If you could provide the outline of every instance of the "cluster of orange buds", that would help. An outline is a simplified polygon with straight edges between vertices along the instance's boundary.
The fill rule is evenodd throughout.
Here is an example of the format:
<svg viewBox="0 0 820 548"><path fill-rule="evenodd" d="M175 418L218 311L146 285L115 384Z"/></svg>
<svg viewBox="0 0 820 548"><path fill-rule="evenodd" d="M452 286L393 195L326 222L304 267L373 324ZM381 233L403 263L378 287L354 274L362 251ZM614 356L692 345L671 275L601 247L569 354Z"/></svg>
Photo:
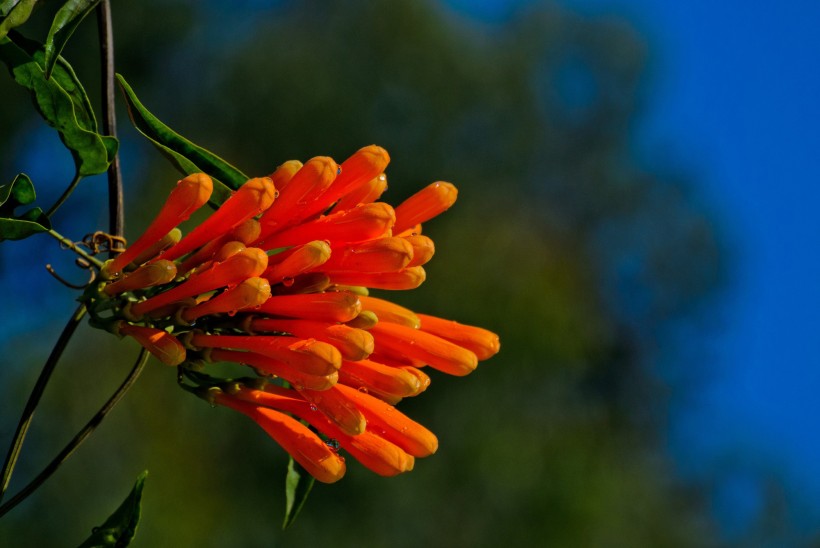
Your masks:
<svg viewBox="0 0 820 548"><path fill-rule="evenodd" d="M452 183L434 182L395 208L378 200L386 188L387 151L375 145L362 148L339 166L329 157L286 162L268 177L250 179L203 222L183 237L177 226L210 199L214 182L202 172L181 179L146 232L102 269L108 281L101 289L104 298L115 302L111 331L135 339L165 364L197 369L210 362L233 362L250 366L259 377L251 382L212 383L197 392L208 400L249 415L318 481L333 482L343 477L346 462L337 452L338 445L374 473L388 476L411 470L415 459L437 451L437 437L393 407L403 398L418 395L431 384L425 365L452 375L466 375L499 350L498 336L484 329L417 313L383 299L369 296L369 288L391 290L414 289L425 280L424 264L435 254L433 241L421 233L422 224L451 207L458 193Z"/></svg>

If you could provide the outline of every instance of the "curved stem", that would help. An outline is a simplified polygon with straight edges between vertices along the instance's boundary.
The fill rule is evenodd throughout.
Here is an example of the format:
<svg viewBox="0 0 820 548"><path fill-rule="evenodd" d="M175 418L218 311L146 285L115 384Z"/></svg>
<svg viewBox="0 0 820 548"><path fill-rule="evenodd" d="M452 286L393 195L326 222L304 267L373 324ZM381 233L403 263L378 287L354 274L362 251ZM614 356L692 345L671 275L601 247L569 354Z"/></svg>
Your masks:
<svg viewBox="0 0 820 548"><path fill-rule="evenodd" d="M60 336L44 366L29 397L18 425L0 475L0 501L8 486L30 424L37 406L55 368L75 330L86 313L85 305L80 305L75 311L65 326Z"/></svg>
<svg viewBox="0 0 820 548"><path fill-rule="evenodd" d="M91 264L95 265L98 268L102 268L103 263L99 260L85 252L72 241L50 228L47 233L59 241L59 242L79 255Z"/></svg>
<svg viewBox="0 0 820 548"><path fill-rule="evenodd" d="M115 85L113 29L110 4L109 0L101 0L97 10L98 24L100 39L102 97L103 114L102 119L103 130L106 135L117 137L115 105ZM124 228L123 197L123 187L118 153L116 153L108 169L109 219L109 233L119 237L123 236ZM109 256L113 257L116 253L112 252Z"/></svg>
<svg viewBox="0 0 820 548"><path fill-rule="evenodd" d="M149 354L144 348L140 353L130 373L117 390L92 418L86 425L46 467L43 471L13 497L0 507L0 518L25 499L49 478L79 447L94 431L101 423L105 417L122 398L125 394L134 384L144 368Z"/></svg>
<svg viewBox="0 0 820 548"><path fill-rule="evenodd" d="M77 185L82 179L84 177L77 172L71 182L67 188L54 204L49 209L46 213L47 217L51 218L73 192Z"/></svg>

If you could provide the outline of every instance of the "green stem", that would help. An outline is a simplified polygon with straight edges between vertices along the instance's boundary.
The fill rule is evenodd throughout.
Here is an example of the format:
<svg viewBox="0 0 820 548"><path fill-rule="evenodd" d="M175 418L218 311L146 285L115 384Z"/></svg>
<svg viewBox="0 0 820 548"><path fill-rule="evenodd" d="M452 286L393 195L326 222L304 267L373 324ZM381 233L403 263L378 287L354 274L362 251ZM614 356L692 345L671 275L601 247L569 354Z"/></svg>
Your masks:
<svg viewBox="0 0 820 548"><path fill-rule="evenodd" d="M92 264L98 268L102 268L103 264L100 260L93 257L80 248L72 241L50 228L47 233L59 241L59 242L79 255L91 264Z"/></svg>
<svg viewBox="0 0 820 548"><path fill-rule="evenodd" d="M77 185L82 179L84 177L77 172L71 182L67 188L57 201L51 207L46 214L47 217L51 218L54 214L73 192Z"/></svg>
<svg viewBox="0 0 820 548"><path fill-rule="evenodd" d="M147 351L143 349L140 353L132 369L127 377L117 390L92 418L83 429L79 431L60 453L49 463L43 471L13 497L0 507L0 518L25 499L45 482L79 447L95 430L101 423L106 416L119 402L128 390L132 387L143 370L149 355Z"/></svg>
<svg viewBox="0 0 820 548"><path fill-rule="evenodd" d="M0 501L7 489L29 427L36 409L54 370L68 343L86 312L86 306L81 304L75 311L65 326L60 336L44 366L27 402L18 425L0 475Z"/></svg>

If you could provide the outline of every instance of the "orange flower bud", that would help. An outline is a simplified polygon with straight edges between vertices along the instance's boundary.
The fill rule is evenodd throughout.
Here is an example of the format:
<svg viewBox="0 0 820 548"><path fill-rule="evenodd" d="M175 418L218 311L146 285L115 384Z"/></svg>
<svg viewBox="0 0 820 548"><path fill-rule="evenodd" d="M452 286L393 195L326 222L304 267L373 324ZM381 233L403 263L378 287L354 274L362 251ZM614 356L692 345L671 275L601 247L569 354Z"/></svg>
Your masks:
<svg viewBox="0 0 820 548"><path fill-rule="evenodd" d="M433 240L428 237L418 234L403 237L413 246L413 259L408 263L407 267L419 266L423 265L431 260L435 252L435 248Z"/></svg>
<svg viewBox="0 0 820 548"><path fill-rule="evenodd" d="M251 404L224 393L217 393L214 399L215 403L234 409L246 415L256 422L288 453L317 480L326 483L332 483L342 478L345 472L345 461L314 433L300 422L284 414L269 408Z"/></svg>
<svg viewBox="0 0 820 548"><path fill-rule="evenodd" d="M107 295L112 296L119 294L126 291L131 291L154 286L171 282L176 277L177 271L176 266L173 262L164 260L160 260L145 265L115 281L105 286L104 291Z"/></svg>
<svg viewBox="0 0 820 548"><path fill-rule="evenodd" d="M331 186L320 196L308 206L296 221L308 218L321 213L342 197L384 172L390 160L388 153L381 147L374 145L370 145L359 150L341 164L341 172Z"/></svg>
<svg viewBox="0 0 820 548"><path fill-rule="evenodd" d="M198 248L218 235L228 232L238 225L264 211L270 207L276 197L276 190L270 178L255 178L247 181L207 219L187 235L176 245L165 252L163 258L170 260L176 259Z"/></svg>
<svg viewBox="0 0 820 548"><path fill-rule="evenodd" d="M179 242L182 236L182 231L178 228L174 228L154 244L151 245L131 261L132 265L138 266L155 257L161 252L169 248Z"/></svg>
<svg viewBox="0 0 820 548"><path fill-rule="evenodd" d="M289 160L280 165L269 177L273 182L276 188L281 193L286 187L295 174L300 170L303 165L299 160Z"/></svg>
<svg viewBox="0 0 820 548"><path fill-rule="evenodd" d="M207 202L211 195L213 187L212 179L203 173L198 173L190 175L179 181L155 219L138 239L122 253L105 266L105 273L110 276L117 274L134 259L165 236L180 223L189 218L191 214Z"/></svg>
<svg viewBox="0 0 820 548"><path fill-rule="evenodd" d="M481 360L489 359L500 350L500 343L498 335L488 330L479 327L461 324L457 322L427 315L419 314L421 322L421 330L452 342L473 352Z"/></svg>
<svg viewBox="0 0 820 548"><path fill-rule="evenodd" d="M450 183L438 181L429 185L406 200L396 208L396 223L394 227L394 234L399 234L409 228L433 218L451 207L456 200L458 191L456 187Z"/></svg>
<svg viewBox="0 0 820 548"><path fill-rule="evenodd" d="M206 315L226 313L234 313L239 310L255 307L266 301L271 295L270 283L265 279L258 277L251 277L207 301L201 303L193 307L185 309L182 313L182 319L188 322L192 322L201 317Z"/></svg>
<svg viewBox="0 0 820 548"><path fill-rule="evenodd" d="M363 286L378 289L398 290L415 289L423 283L426 277L426 271L420 266L407 268L393 272L370 273L353 271L328 273L332 284L342 285Z"/></svg>
<svg viewBox="0 0 820 548"><path fill-rule="evenodd" d="M314 241L273 256L269 262L277 261L265 271L264 276L272 282L277 283L288 278L292 278L307 271L317 268L326 262L331 257L331 247L325 241Z"/></svg>
<svg viewBox="0 0 820 548"><path fill-rule="evenodd" d="M307 320L260 318L254 318L249 325L254 332L269 332L273 331L287 333L300 338L313 338L333 345L339 350L343 358L347 360L355 360L364 359L373 351L374 339L367 331L353 328L343 324L336 324Z"/></svg>
<svg viewBox="0 0 820 548"><path fill-rule="evenodd" d="M365 204L375 202L384 192L387 188L387 179L386 174L382 173L340 199L334 207L334 211L341 211L352 208L359 204Z"/></svg>
<svg viewBox="0 0 820 548"><path fill-rule="evenodd" d="M356 329L368 330L379 321L377 316L372 312L363 310L356 318L345 323L347 325Z"/></svg>
<svg viewBox="0 0 820 548"><path fill-rule="evenodd" d="M334 242L361 241L381 237L389 231L395 221L394 209L386 203L377 202L372 204L367 204L319 218L315 220L290 227L269 237L262 237L261 248L270 249L303 244L315 240L324 240Z"/></svg>
<svg viewBox="0 0 820 548"><path fill-rule="evenodd" d="M438 441L435 435L423 426L409 418L387 403L355 389L341 384L333 388L351 401L364 416L367 422L367 430L372 432L393 443L414 457L425 457L435 453L438 447Z"/></svg>
<svg viewBox="0 0 820 548"><path fill-rule="evenodd" d="M259 311L271 315L331 322L346 322L356 317L361 310L361 303L358 296L348 291L285 295L275 295L259 307Z"/></svg>
<svg viewBox="0 0 820 548"><path fill-rule="evenodd" d="M387 322L381 322L369 330L376 337L376 350L385 351L392 354L405 355L411 358L420 360L439 370L452 375L461 376L468 374L476 368L478 359L475 354L471 351L431 334L404 326Z"/></svg>
<svg viewBox="0 0 820 548"><path fill-rule="evenodd" d="M247 278L259 276L267 266L267 255L262 251L256 248L247 248L229 257L221 262L216 262L209 268L203 271L192 274L186 282L132 306L132 313L138 317L158 308L181 300L232 284L237 284Z"/></svg>
<svg viewBox="0 0 820 548"><path fill-rule="evenodd" d="M412 395L417 395L426 390L431 384L431 380L429 376L425 373L416 367L410 366L400 366L396 368L414 376L419 382L419 388L417 392Z"/></svg>
<svg viewBox="0 0 820 548"><path fill-rule="evenodd" d="M280 195L273 205L267 210L260 220L264 228L263 233L268 235L301 218L302 212L312 204L331 184L336 179L339 167L330 157L316 157L307 161L289 182L285 190L280 190Z"/></svg>
<svg viewBox="0 0 820 548"><path fill-rule="evenodd" d="M191 338L191 344L198 347L215 348L228 348L252 351L283 362L288 365L310 375L327 376L338 370L341 365L341 356L338 350L331 345L312 339L299 339L283 336L210 335L196 333Z"/></svg>
<svg viewBox="0 0 820 548"><path fill-rule="evenodd" d="M283 295L316 293L320 293L327 289L330 285L329 277L324 273L316 272L299 275L291 279L283 280L283 283L272 286L272 294L277 295Z"/></svg>
<svg viewBox="0 0 820 548"><path fill-rule="evenodd" d="M253 352L228 350L219 348L212 348L209 355L212 362L224 361L244 364L254 368L261 372L279 377L290 383L295 387L313 390L325 390L336 384L338 380L338 372L334 371L328 375L321 376L308 374L279 360Z"/></svg>
<svg viewBox="0 0 820 548"><path fill-rule="evenodd" d="M348 435L355 436L365 431L366 423L365 417L350 398L340 391L337 385L323 391L314 391L303 389L298 391L307 401L314 405Z"/></svg>
<svg viewBox="0 0 820 548"><path fill-rule="evenodd" d="M419 318L413 311L386 300L368 296L360 297L363 311L371 311L377 316L379 321L394 323L407 326L415 329L420 327L421 323Z"/></svg>
<svg viewBox="0 0 820 548"><path fill-rule="evenodd" d="M230 232L210 241L203 246L184 260L178 270L180 274L184 274L209 260L213 259L216 253L225 245L230 242L235 242L243 245L237 251L242 249L251 242L257 239L261 230L259 222L255 219L251 218L238 225Z"/></svg>
<svg viewBox="0 0 820 548"><path fill-rule="evenodd" d="M171 334L166 331L157 328L140 326L130 324L121 321L116 324L115 333L121 336L129 336L133 338L160 361L171 366L175 366L180 364L185 361L186 355L186 351L183 345Z"/></svg>
<svg viewBox="0 0 820 548"><path fill-rule="evenodd" d="M421 385L419 379L411 373L398 368L385 365L369 360L348 361L344 360L339 371L339 382L357 389L364 389L385 395L401 398L415 395L421 391Z"/></svg>
<svg viewBox="0 0 820 548"><path fill-rule="evenodd" d="M323 271L329 272L334 271L383 272L393 272L403 269L413 258L413 247L409 241L401 238L388 237L346 244L335 246L329 259L322 267Z"/></svg>

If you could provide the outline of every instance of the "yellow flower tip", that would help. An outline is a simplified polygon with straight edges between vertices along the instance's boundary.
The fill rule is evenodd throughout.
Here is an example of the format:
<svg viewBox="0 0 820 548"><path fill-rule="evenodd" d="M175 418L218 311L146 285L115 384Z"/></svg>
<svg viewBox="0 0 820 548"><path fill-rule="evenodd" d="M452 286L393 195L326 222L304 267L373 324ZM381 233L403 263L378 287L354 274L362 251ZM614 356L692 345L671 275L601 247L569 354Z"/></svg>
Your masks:
<svg viewBox="0 0 820 548"><path fill-rule="evenodd" d="M433 240L426 236L418 234L407 236L403 238L411 244L413 251L413 255L412 260L406 265L410 267L423 265L431 260L435 252L435 246Z"/></svg>
<svg viewBox="0 0 820 548"><path fill-rule="evenodd" d="M476 354L477 358L482 361L488 359L498 353L500 349L500 341L498 335L488 330L479 327L462 324L454 321L427 315L419 314L421 322L421 330L445 339L469 350Z"/></svg>
<svg viewBox="0 0 820 548"><path fill-rule="evenodd" d="M249 245L257 240L261 232L261 226L260 222L253 218L250 218L236 226L231 232L231 237L236 240L241 242L246 245Z"/></svg>
<svg viewBox="0 0 820 548"><path fill-rule="evenodd" d="M456 201L458 192L456 187L448 182L439 181L429 185L406 200L396 208L396 222L393 233L398 234L418 224L425 222L450 208Z"/></svg>
<svg viewBox="0 0 820 548"><path fill-rule="evenodd" d="M297 366L302 370L311 374L323 376L329 375L336 371L341 367L342 359L339 350L332 345L324 342L313 339L306 339L297 341L288 347L297 357L294 357L292 365Z"/></svg>
<svg viewBox="0 0 820 548"><path fill-rule="evenodd" d="M166 331L151 327L137 326L120 321L116 328L119 335L132 337L153 355L163 363L170 366L175 366L184 362L186 358L186 351L184 346L180 343L178 339Z"/></svg>
<svg viewBox="0 0 820 548"><path fill-rule="evenodd" d="M408 454L398 446L366 430L360 435L340 441L342 445L354 458L371 471L382 476L389 477L413 470L414 464L414 457Z"/></svg>
<svg viewBox="0 0 820 548"><path fill-rule="evenodd" d="M185 309L181 314L183 321L192 322L201 317L207 315L226 313L233 313L237 311L255 307L266 301L271 295L270 283L266 279L259 277L252 277L246 279L234 287L230 288L218 295L193 307Z"/></svg>
<svg viewBox="0 0 820 548"><path fill-rule="evenodd" d="M171 196L179 195L180 201L188 201L193 210L197 209L206 203L211 197L213 190L213 181L206 173L195 173L187 176L178 182L176 187L172 192Z"/></svg>
<svg viewBox="0 0 820 548"><path fill-rule="evenodd" d="M232 256L247 249L245 244L240 241L229 241L222 245L212 258L216 262L221 262L226 260Z"/></svg>
<svg viewBox="0 0 820 548"><path fill-rule="evenodd" d="M132 259L131 264L138 266L155 257L165 250L179 242L182 237L182 233L180 229L176 227L172 229L156 243L150 246L144 251Z"/></svg>
<svg viewBox="0 0 820 548"><path fill-rule="evenodd" d="M272 180L268 177L251 178L237 190L237 195L243 193L247 196L243 202L252 207L252 211L255 211L254 216L268 209L274 202L277 196L277 190Z"/></svg>
<svg viewBox="0 0 820 548"><path fill-rule="evenodd" d="M165 260L160 260L145 265L115 281L105 286L104 291L107 295L112 296L119 294L126 291L132 291L163 284L173 281L176 276L177 272L176 266L173 262Z"/></svg>
<svg viewBox="0 0 820 548"><path fill-rule="evenodd" d="M359 329L368 330L379 321L378 315L368 310L362 310L358 316L346 323L348 326Z"/></svg>
<svg viewBox="0 0 820 548"><path fill-rule="evenodd" d="M286 187L295 174L300 170L303 165L299 160L289 160L280 165L269 177L273 182L278 191L283 192Z"/></svg>
<svg viewBox="0 0 820 548"><path fill-rule="evenodd" d="M325 330L326 341L336 346L344 359L351 360L358 360L365 359L374 351L374 339L372 335L365 330L353 328L343 324L329 326Z"/></svg>
<svg viewBox="0 0 820 548"><path fill-rule="evenodd" d="M367 166L368 171L375 172L373 176L383 173L390 161L390 157L387 151L383 148L375 144L361 148L352 156L342 164L342 169L351 169L355 166L359 169L363 169L363 166Z"/></svg>
<svg viewBox="0 0 820 548"><path fill-rule="evenodd" d="M265 272L266 277L276 283L288 278L293 278L298 275L323 265L331 257L331 246L326 242L317 240L292 249L274 256L272 260L280 261L271 265Z"/></svg>
<svg viewBox="0 0 820 548"><path fill-rule="evenodd" d="M421 326L421 322L418 316L412 311L406 308L386 300L367 296L369 297L360 297L363 311L369 312L375 315L379 321L394 323L416 329Z"/></svg>

